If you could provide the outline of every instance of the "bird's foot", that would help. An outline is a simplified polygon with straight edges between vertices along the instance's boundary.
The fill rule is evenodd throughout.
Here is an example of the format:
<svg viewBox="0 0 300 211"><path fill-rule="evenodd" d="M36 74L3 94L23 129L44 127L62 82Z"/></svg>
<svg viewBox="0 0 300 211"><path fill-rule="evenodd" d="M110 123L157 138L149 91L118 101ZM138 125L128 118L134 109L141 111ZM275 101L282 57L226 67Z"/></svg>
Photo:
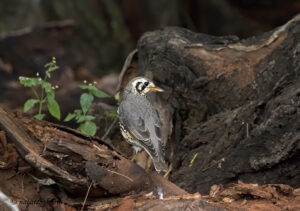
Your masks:
<svg viewBox="0 0 300 211"><path fill-rule="evenodd" d="M172 165L171 163L169 167L169 168L166 173L165 173L163 177L166 178L168 178L169 175L172 170L173 170Z"/></svg>
<svg viewBox="0 0 300 211"><path fill-rule="evenodd" d="M138 154L141 152L139 152L135 153L135 154L131 159L132 162L135 162L138 156Z"/></svg>
<svg viewBox="0 0 300 211"><path fill-rule="evenodd" d="M151 156L147 156L146 160L145 167L146 172L148 172L150 169L152 165L152 163L153 163L151 158L149 157Z"/></svg>

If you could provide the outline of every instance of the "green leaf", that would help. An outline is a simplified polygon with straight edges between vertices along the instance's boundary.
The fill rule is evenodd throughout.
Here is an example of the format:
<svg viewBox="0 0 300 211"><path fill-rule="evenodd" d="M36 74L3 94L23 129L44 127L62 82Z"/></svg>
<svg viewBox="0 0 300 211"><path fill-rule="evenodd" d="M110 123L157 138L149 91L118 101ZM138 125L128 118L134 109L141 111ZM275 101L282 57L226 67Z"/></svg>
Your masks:
<svg viewBox="0 0 300 211"><path fill-rule="evenodd" d="M59 69L59 67L55 65L51 66L50 66L47 71L51 72L50 73L57 69Z"/></svg>
<svg viewBox="0 0 300 211"><path fill-rule="evenodd" d="M90 91L97 90L97 88L95 86L91 85L81 85L80 87L81 89Z"/></svg>
<svg viewBox="0 0 300 211"><path fill-rule="evenodd" d="M39 100L37 99L30 99L26 101L24 105L24 112L26 112L32 108L35 104L39 102Z"/></svg>
<svg viewBox="0 0 300 211"><path fill-rule="evenodd" d="M108 97L110 96L106 93L102 91L98 90L98 88L97 88L93 85L81 85L80 88L84 90L88 90L90 92L95 96L99 98Z"/></svg>
<svg viewBox="0 0 300 211"><path fill-rule="evenodd" d="M114 96L115 100L117 100L118 101L120 96L120 92L117 92Z"/></svg>
<svg viewBox="0 0 300 211"><path fill-rule="evenodd" d="M80 115L79 117L78 115L76 119L78 120L75 122L80 123L81 123L85 121L85 116L84 115Z"/></svg>
<svg viewBox="0 0 300 211"><path fill-rule="evenodd" d="M84 118L85 121L91 121L95 119L95 117L90 115L86 115Z"/></svg>
<svg viewBox="0 0 300 211"><path fill-rule="evenodd" d="M59 69L59 66L56 65L55 59L54 59L49 63L44 66L47 68L46 72L46 76L49 78L51 78L51 72L56 71L54 70Z"/></svg>
<svg viewBox="0 0 300 211"><path fill-rule="evenodd" d="M90 115L85 116L83 115L79 116L78 115L77 121L75 122L80 123L87 121L91 121L95 119L95 117Z"/></svg>
<svg viewBox="0 0 300 211"><path fill-rule="evenodd" d="M43 119L45 116L45 114L38 114L34 116L35 118L39 120L43 120Z"/></svg>
<svg viewBox="0 0 300 211"><path fill-rule="evenodd" d="M79 109L75 109L74 112L76 115L77 116L81 116L82 112L83 111Z"/></svg>
<svg viewBox="0 0 300 211"><path fill-rule="evenodd" d="M83 133L87 134L88 135L95 135L97 130L97 127L95 123L90 121L88 121L80 125L79 130Z"/></svg>
<svg viewBox="0 0 300 211"><path fill-rule="evenodd" d="M93 95L87 94L88 93L83 93L80 98L80 103L83 113L83 114L87 114L86 113L89 109L92 104L92 103L94 99Z"/></svg>
<svg viewBox="0 0 300 211"><path fill-rule="evenodd" d="M47 94L48 95L53 95L52 97L54 97L54 91L52 88L52 87L51 83L43 81L41 85L42 85L42 87L45 91Z"/></svg>
<svg viewBox="0 0 300 211"><path fill-rule="evenodd" d="M23 77L19 77L19 79L20 83L26 87L30 87L40 85L42 83L42 79L38 78Z"/></svg>
<svg viewBox="0 0 300 211"><path fill-rule="evenodd" d="M49 71L46 71L46 76L49 78L51 78L51 75Z"/></svg>
<svg viewBox="0 0 300 211"><path fill-rule="evenodd" d="M57 102L53 97L47 96L47 106L49 111L51 115L59 120L60 120L60 116L61 116L60 112L60 108L58 103Z"/></svg>
<svg viewBox="0 0 300 211"><path fill-rule="evenodd" d="M65 119L64 118L64 122L67 122L73 119L76 115L75 113L69 113Z"/></svg>
<svg viewBox="0 0 300 211"><path fill-rule="evenodd" d="M109 95L104 92L97 89L95 90L93 90L92 93L93 95L99 98L109 97Z"/></svg>
<svg viewBox="0 0 300 211"><path fill-rule="evenodd" d="M43 66L46 67L46 68L51 66L52 64L53 66L53 59L48 63Z"/></svg>

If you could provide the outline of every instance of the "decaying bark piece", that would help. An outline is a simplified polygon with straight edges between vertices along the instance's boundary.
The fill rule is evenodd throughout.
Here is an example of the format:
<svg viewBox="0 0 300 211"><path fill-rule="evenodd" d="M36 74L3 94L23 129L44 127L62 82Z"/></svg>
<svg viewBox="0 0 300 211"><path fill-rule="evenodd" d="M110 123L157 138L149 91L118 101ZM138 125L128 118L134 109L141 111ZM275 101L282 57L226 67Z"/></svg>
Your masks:
<svg viewBox="0 0 300 211"><path fill-rule="evenodd" d="M167 91L161 95L154 97L155 102L164 125L163 134L169 138L168 157L173 166L173 171L169 179L184 189L193 192L208 193L209 187L215 184L226 184L240 180L250 183L284 183L295 187L299 187L300 176L297 172L300 167L300 131L300 100L299 96L300 84L300 58L300 16L298 15L286 24L260 36L244 40L240 40L234 36L216 37L203 34L197 34L185 29L173 27L147 33L139 40L136 58L137 65L136 74L152 78L158 85ZM133 76L124 74L122 79L127 81Z"/></svg>
<svg viewBox="0 0 300 211"><path fill-rule="evenodd" d="M169 197L162 200L159 200L159 199L142 203L136 205L136 210L140 211L147 210L161 210L163 207L163 210L167 211L168 210L172 211L191 210L219 211L225 211L225 209L221 207L217 207L213 204L208 204L202 199L201 198L201 194L197 193L196 194L192 194L174 197Z"/></svg>
<svg viewBox="0 0 300 211"><path fill-rule="evenodd" d="M104 142L96 137L88 136L70 128L30 118L14 116L10 115L0 108L0 128L5 131L10 140L15 146L21 157L25 159L32 167L42 173L43 179L39 179L30 174L35 180L45 181L45 177L49 184L56 184L64 189L70 196L83 197L87 194L88 186L92 183L88 196L93 198L97 197L96 202L89 201L86 205L90 210L102 210L122 207L124 202L120 195L131 195L135 200L139 200L140 206L144 206L142 202L150 202L157 207L163 207L165 203L152 202L158 197L158 188L160 189L164 197L172 197L176 196L180 197L187 194L186 192L170 182L155 172L145 172L142 168L123 157L114 147L109 144ZM223 210L215 205L213 205L198 197L194 200L198 207L209 210ZM57 196L66 204L74 205L80 207L83 201L79 200L72 201L62 190ZM181 202L181 206L186 206L189 201ZM151 197L147 199L147 193L150 193ZM137 204L133 206L137 209Z"/></svg>
<svg viewBox="0 0 300 211"><path fill-rule="evenodd" d="M104 200L97 202L89 207L93 210L107 210L108 207L113 208L117 211L130 210L151 210L155 211L164 210L179 210L177 211L183 210L187 210L196 211L200 210L211 211L223 211L227 210L218 206L213 202L209 203L205 201L199 193L193 194L187 194L179 196L172 196L161 199L156 199L150 194L142 196L129 196L122 199L118 198L113 200Z"/></svg>
<svg viewBox="0 0 300 211"><path fill-rule="evenodd" d="M235 211L237 210L254 211L258 210L265 211L274 210L278 211L283 210L298 210L300 207L300 189L294 189L287 185L279 184L271 184L263 185L259 186L258 184L246 184L239 181L237 184L233 184L225 189L221 186L214 185L211 189L209 196L205 196L205 198L216 203L229 210Z"/></svg>
<svg viewBox="0 0 300 211"><path fill-rule="evenodd" d="M152 184L152 180L143 169L126 159L106 145L102 143L96 138L86 136L74 130L56 125L50 123L27 118L23 118L22 121L11 117L4 111L0 108L0 122L1 128L5 131L16 146L17 150L28 163L41 172L52 179L59 185L72 194L77 195L85 195L88 185L93 181L94 185L90 192L91 196L115 195L135 191L147 190L151 189Z"/></svg>

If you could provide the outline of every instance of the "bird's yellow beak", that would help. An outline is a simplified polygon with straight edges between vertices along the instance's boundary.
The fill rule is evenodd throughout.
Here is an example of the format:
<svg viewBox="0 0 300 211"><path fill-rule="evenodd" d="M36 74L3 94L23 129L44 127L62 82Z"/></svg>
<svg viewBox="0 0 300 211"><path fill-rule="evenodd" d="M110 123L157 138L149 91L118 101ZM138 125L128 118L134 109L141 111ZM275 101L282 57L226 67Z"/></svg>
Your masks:
<svg viewBox="0 0 300 211"><path fill-rule="evenodd" d="M158 92L164 92L164 90L158 87L149 87L150 90Z"/></svg>

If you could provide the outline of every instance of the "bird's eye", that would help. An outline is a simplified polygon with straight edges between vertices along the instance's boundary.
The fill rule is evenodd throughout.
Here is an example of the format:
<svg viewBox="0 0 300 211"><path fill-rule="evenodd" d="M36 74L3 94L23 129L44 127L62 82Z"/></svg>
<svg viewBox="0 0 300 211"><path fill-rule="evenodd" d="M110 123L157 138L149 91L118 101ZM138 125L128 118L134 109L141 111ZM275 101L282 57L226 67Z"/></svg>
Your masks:
<svg viewBox="0 0 300 211"><path fill-rule="evenodd" d="M142 82L137 82L136 85L136 87L135 87L137 91L141 91L140 86L141 84L142 86Z"/></svg>
<svg viewBox="0 0 300 211"><path fill-rule="evenodd" d="M143 84L146 86L150 85L149 84L149 82L147 81Z"/></svg>

